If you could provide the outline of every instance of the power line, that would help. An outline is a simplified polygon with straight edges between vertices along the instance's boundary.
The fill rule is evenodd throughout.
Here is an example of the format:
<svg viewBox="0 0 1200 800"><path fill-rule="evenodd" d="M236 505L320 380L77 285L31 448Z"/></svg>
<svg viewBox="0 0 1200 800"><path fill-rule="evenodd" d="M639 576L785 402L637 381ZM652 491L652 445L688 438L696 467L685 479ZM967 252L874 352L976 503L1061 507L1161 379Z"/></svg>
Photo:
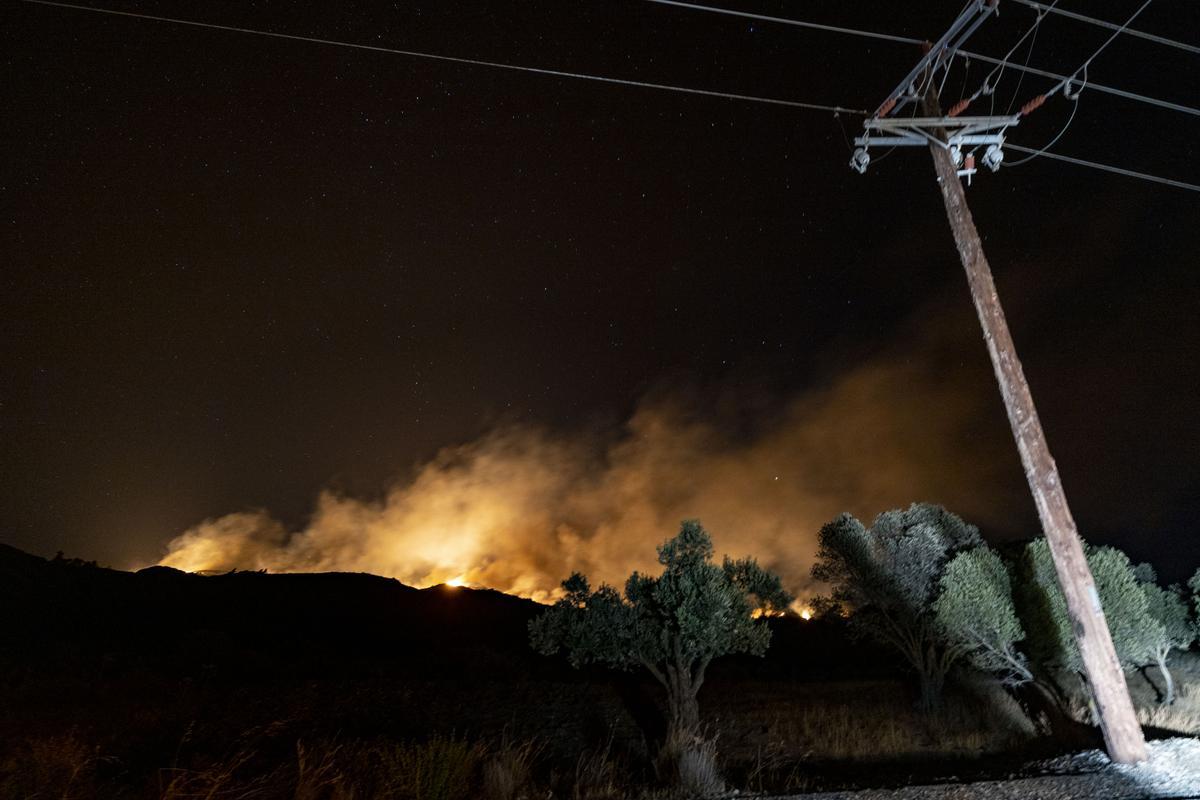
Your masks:
<svg viewBox="0 0 1200 800"><path fill-rule="evenodd" d="M1047 91L1036 96L1026 103L1021 109L1021 115L1027 115L1038 108L1050 98L1061 90L1064 94L1074 100L1078 100L1079 93L1087 82L1088 69L1091 63L1122 33L1127 26L1149 6L1152 0L1146 0L1138 8L1126 21L1124 25L1117 29L1071 75L1063 78L1060 82ZM1083 83L1072 97L1070 90L1071 86L1081 72L1084 76Z"/></svg>
<svg viewBox="0 0 1200 800"><path fill-rule="evenodd" d="M1032 52L1036 39L1036 34L1045 16L1044 14L1039 13L1033 24L1027 29L1007 53L1001 58L1001 64L994 68L985 79L984 84L986 85L990 83L993 76L998 72L1002 73L1007 66L1010 59L1029 36L1034 36L1034 41L1030 43L1030 47L1026 59L1026 65ZM1056 5L1059 0L1055 0L1054 5Z"/></svg>
<svg viewBox="0 0 1200 800"><path fill-rule="evenodd" d="M1027 67L1031 59L1036 43L1041 23L1045 18L1045 14L1039 13L1034 23L1029 32L1033 34L1022 66ZM1013 95L1005 111L1006 114L1010 113L1022 86L1025 76L1029 73L1021 72L1013 91ZM999 67L1002 78L1004 67ZM1006 54L1005 58L1006 62L1010 55ZM1055 0L1056 5L1059 0Z"/></svg>
<svg viewBox="0 0 1200 800"><path fill-rule="evenodd" d="M811 29L877 39L907 44L922 44L924 40L914 38L838 26L829 25L788 18L778 17L686 2L682 0L645 0L647 2L715 13L762 21L784 24Z"/></svg>
<svg viewBox="0 0 1200 800"><path fill-rule="evenodd" d="M217 24L65 3L52 0L22 0L27 3L133 18L296 41L429 59L446 62L597 82L736 100L762 103L787 107L868 116L866 110L829 105L702 89L519 65L372 45Z"/></svg>
<svg viewBox="0 0 1200 800"><path fill-rule="evenodd" d="M1099 19L1075 12L1059 9L1029 0L1012 0L1015 2L1042 12L1050 12L1061 16L1112 30L1118 30L1121 26L1115 23ZM1200 54L1200 47L1146 32L1125 27L1124 32L1125 34L1190 52Z"/></svg>
<svg viewBox="0 0 1200 800"><path fill-rule="evenodd" d="M1124 24L1115 30L1103 44L1078 68L1068 78L1064 78L1061 83L1049 91L1046 96L1054 94L1060 89L1067 85L1081 72L1085 72L1091 63L1096 58L1117 38L1124 32L1127 28L1150 4L1153 0L1145 0L1140 7L1128 18Z"/></svg>
<svg viewBox="0 0 1200 800"><path fill-rule="evenodd" d="M1033 153L1033 154L1014 162L1003 161L1001 165L1004 167L1009 168L1020 166L1046 153L1052 146L1058 142L1070 127L1074 119L1079 107L1079 99L1077 95L1071 99L1074 100L1071 112L1063 126L1055 136L1047 143ZM1006 146L1014 147L1011 144Z"/></svg>
<svg viewBox="0 0 1200 800"><path fill-rule="evenodd" d="M1200 192L1200 185L1188 183L1114 166L1050 152L1040 152L1036 150L1006 142L1005 148L1014 150L1081 166L1088 167L1100 170L1192 191Z"/></svg>
<svg viewBox="0 0 1200 800"><path fill-rule="evenodd" d="M645 0L650 2L725 15L755 19L798 27L829 31L850 35L916 45L924 44L925 40L842 27L820 25L796 19L754 14L719 7L686 2L682 0ZM1200 116L1199 109L1096 83L1089 81L1089 89L1183 113ZM1065 75L1024 65L1008 63L1006 67L1023 72L1062 81L1070 77ZM978 60L993 65L1005 64L1001 59L958 48L954 55ZM46 0L26 0L26 2L37 2Z"/></svg>
<svg viewBox="0 0 1200 800"><path fill-rule="evenodd" d="M732 93L722 92L518 65L393 48L268 31L65 3L54 0L21 0L27 3L218 30L369 51L521 72L631 86L806 109L867 116L866 110ZM1189 190L1200 191L1200 185L1192 184L1053 153L1043 152L1006 142L1006 147L1022 152L1041 155L1045 157ZM838 28L837 32L871 35L881 38L890 38L907 43L917 43L917 40ZM674 0L647 0L741 15L741 13L684 3ZM999 65L999 60L960 50L956 54ZM1033 73L1063 79L1067 77L1028 68ZM1180 106L1176 109L1200 115L1200 110ZM798 24L799 21L769 17L788 24ZM1153 100L1127 93L1132 99ZM1101 88L1096 84L1088 84L1093 89Z"/></svg>
<svg viewBox="0 0 1200 800"><path fill-rule="evenodd" d="M924 40L834 26L828 26L795 19L757 14L678 0L646 0L654 3L719 14L864 37L888 40L906 44L923 44ZM1193 191L1200 191L1200 185L1197 185L1049 152L1045 149L1056 143L1070 125L1078 106L1076 105L1062 130L1042 149L1034 149L1006 142L1004 147L1033 156L1041 156L1074 164ZM1001 68L1010 68L1026 73L1059 80L1060 87L1073 77L1031 67L1027 63L1023 65L1009 63L1008 59L1024 39L1036 30L1042 20L1041 15L1003 60L962 49L954 51L956 56L988 63ZM1093 90L1175 111L1200 116L1200 109L1190 107L1089 81L1086 86ZM1089 63L1108 45L1107 41L1085 64ZM1026 2L1042 11L1047 6Z"/></svg>
<svg viewBox="0 0 1200 800"><path fill-rule="evenodd" d="M1167 109L1200 117L1200 109L1171 102L1089 81L1088 85L1089 89L1135 101L1145 103ZM1073 77L1032 67L1019 65L1010 63L1007 67L1024 72L1062 81L1071 80ZM1002 63L1000 59L965 50L957 50L956 54L963 57L979 60L991 64L998 64ZM37 0L25 0L32 3Z"/></svg>

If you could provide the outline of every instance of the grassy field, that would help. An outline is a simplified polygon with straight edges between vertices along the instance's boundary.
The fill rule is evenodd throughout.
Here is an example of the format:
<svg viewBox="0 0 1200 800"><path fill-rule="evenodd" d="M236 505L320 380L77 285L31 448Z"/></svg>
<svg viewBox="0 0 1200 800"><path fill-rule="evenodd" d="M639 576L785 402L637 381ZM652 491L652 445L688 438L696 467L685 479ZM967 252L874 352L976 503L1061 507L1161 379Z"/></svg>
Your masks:
<svg viewBox="0 0 1200 800"><path fill-rule="evenodd" d="M235 687L106 682L75 686L26 684L29 694L8 693L0 756L0 797L255 798L512 798L523 797L600 798L668 796L652 755L655 746L639 724L629 687L591 678L570 682L438 683L369 679L333 684L313 682ZM749 791L797 791L883 782L904 775L987 771L997 760L1013 764L1040 743L1032 726L1007 694L982 682L955 685L940 712L930 718L915 712L908 684L897 679L847 682L717 681L702 694L705 724L715 747L717 768L726 786ZM1145 721L1161 728L1195 735L1200 659L1185 656L1179 670L1180 698L1172 709L1155 706L1153 691L1136 672L1129 677Z"/></svg>

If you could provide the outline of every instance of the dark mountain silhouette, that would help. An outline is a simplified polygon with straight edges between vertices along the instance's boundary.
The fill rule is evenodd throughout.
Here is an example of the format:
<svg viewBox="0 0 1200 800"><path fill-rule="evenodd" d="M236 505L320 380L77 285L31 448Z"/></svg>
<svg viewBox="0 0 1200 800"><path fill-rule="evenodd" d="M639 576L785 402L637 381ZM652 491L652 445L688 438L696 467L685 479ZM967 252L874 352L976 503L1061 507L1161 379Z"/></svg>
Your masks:
<svg viewBox="0 0 1200 800"><path fill-rule="evenodd" d="M525 625L542 608L536 603L492 590L442 586L419 590L393 579L359 573L267 573L242 571L216 575L196 575L160 565L129 573L67 558L43 559L0 543L0 646L27 663L60 657L65 644L79 663L102 657L110 662L130 658L173 672L188 674L199 668L302 676L377 669L444 678L465 670L493 678L538 676L574 679L564 660L540 657L529 648ZM840 626L788 618L773 621L774 639L767 659L731 657L716 662L713 677L737 675L819 679L843 675L851 663L856 673L890 674L892 659L864 653L862 644L847 641Z"/></svg>
<svg viewBox="0 0 1200 800"><path fill-rule="evenodd" d="M392 579L352 573L267 574L254 571L200 576L158 566L130 573L63 558L46 560L0 544L0 644L32 660L69 642L76 657L132 655L184 671L198 665L244 670L252 665L293 673L353 670L370 661L384 662L391 668L445 675L446 671L464 667L509 670L545 669L548 661L529 651L525 624L540 608L536 603L494 591L440 586L419 590Z"/></svg>

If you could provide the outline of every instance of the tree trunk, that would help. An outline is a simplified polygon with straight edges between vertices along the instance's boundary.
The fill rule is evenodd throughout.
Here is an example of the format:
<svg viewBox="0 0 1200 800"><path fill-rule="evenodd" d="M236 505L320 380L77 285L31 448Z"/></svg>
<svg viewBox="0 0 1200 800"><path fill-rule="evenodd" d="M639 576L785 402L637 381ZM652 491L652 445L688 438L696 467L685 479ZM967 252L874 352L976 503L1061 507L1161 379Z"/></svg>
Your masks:
<svg viewBox="0 0 1200 800"><path fill-rule="evenodd" d="M926 714L932 713L941 708L946 675L948 668L938 649L937 643L923 638L918 640L910 647L905 648L905 654L918 677L919 695L917 705L919 711Z"/></svg>
<svg viewBox="0 0 1200 800"><path fill-rule="evenodd" d="M937 663L927 663L919 672L919 683L920 689L919 708L922 713L932 714L941 708L945 681L945 672L938 668Z"/></svg>
<svg viewBox="0 0 1200 800"><path fill-rule="evenodd" d="M667 736L688 736L698 734L700 726L698 703L696 695L684 691L668 699L671 706L670 713L670 725Z"/></svg>
<svg viewBox="0 0 1200 800"><path fill-rule="evenodd" d="M1040 735L1047 735L1057 742L1074 749L1094 749L1103 745L1103 740L1096 728L1077 721L1068 713L1059 690L1050 684L1036 678L1029 682L1008 689Z"/></svg>
<svg viewBox="0 0 1200 800"><path fill-rule="evenodd" d="M669 677L668 688L669 722L668 737L692 735L699 732L699 716L697 696L699 686L692 679L691 671L686 664L679 664L668 668Z"/></svg>
<svg viewBox="0 0 1200 800"><path fill-rule="evenodd" d="M1165 694L1162 705L1172 705L1175 699L1174 684L1172 675L1166 663L1167 657L1167 653L1160 651L1156 653L1156 663L1165 683Z"/></svg>

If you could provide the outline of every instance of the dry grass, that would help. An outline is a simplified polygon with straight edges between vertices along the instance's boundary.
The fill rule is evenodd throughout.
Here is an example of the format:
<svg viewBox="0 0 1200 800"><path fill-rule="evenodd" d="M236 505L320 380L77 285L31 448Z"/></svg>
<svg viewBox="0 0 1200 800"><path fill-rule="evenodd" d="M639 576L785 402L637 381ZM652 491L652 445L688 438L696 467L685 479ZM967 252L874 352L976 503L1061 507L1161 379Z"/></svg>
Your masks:
<svg viewBox="0 0 1200 800"><path fill-rule="evenodd" d="M660 781L684 797L697 798L712 797L724 793L726 787L717 764L716 736L705 736L690 734L673 733L661 747L655 759L655 769Z"/></svg>
<svg viewBox="0 0 1200 800"><path fill-rule="evenodd" d="M454 737L435 736L426 740L297 738L297 732L311 730L307 721L264 725L241 737L205 726L193 738L189 728L173 757L169 749L114 751L101 758L96 741L122 742L112 738L37 734L24 741L8 741L0 754L0 797L75 798L114 796L163 800L364 800L368 798L415 800L532 800L549 796L585 800L713 795L724 788L723 778L738 788L758 792L796 792L821 784L821 774L868 762L905 762L952 757L971 758L1005 753L1033 741L1036 733L1007 693L986 683L949 691L944 708L930 719L916 712L906 683L884 680L838 683L738 682L736 692L717 689L701 699L711 731L720 731L720 761L713 739L669 743L656 763L615 724L612 736L598 747L562 746L562 721L543 729L544 750L528 739L501 738L492 748ZM1153 685L1137 672L1127 676L1143 723L1192 735L1200 733L1200 657L1180 653L1174 661L1178 700L1171 706L1157 706ZM1081 692L1070 696L1078 718L1088 714ZM639 782L667 787L653 790L640 787Z"/></svg>
<svg viewBox="0 0 1200 800"><path fill-rule="evenodd" d="M575 764L574 777L570 790L572 800L618 800L626 796L624 783L621 779L623 772L612 753L612 741L610 737L602 747L592 750L586 750L580 754Z"/></svg>
<svg viewBox="0 0 1200 800"><path fill-rule="evenodd" d="M478 771L484 752L482 746L451 737L437 736L425 742L412 744L381 742L350 749L348 758L341 762L346 784L357 787L356 797L402 798L406 800L463 800L471 796L477 784Z"/></svg>
<svg viewBox="0 0 1200 800"><path fill-rule="evenodd" d="M484 751L481 746L450 737L435 737L423 743L401 743L382 741L348 743L322 741L311 744L296 742L294 761L274 768L249 744L227 758L188 768L174 767L160 771L158 800L350 800L354 798L379 798L383 800L461 800L478 796L479 769Z"/></svg>
<svg viewBox="0 0 1200 800"><path fill-rule="evenodd" d="M301 742L296 743L296 778L293 800L322 800L326 798L352 798L354 794L349 781L340 769L338 762L341 747L337 745L317 748L315 752Z"/></svg>
<svg viewBox="0 0 1200 800"><path fill-rule="evenodd" d="M1133 670L1126 673L1126 682L1141 724L1172 732L1200 736L1200 654L1176 651L1172 653L1169 664L1176 683L1175 703L1168 705L1160 705L1161 677L1155 668L1144 670ZM1065 688L1069 712L1075 719L1090 724L1094 723L1092 709L1083 684L1076 676L1064 675L1059 677L1059 683Z"/></svg>
<svg viewBox="0 0 1200 800"><path fill-rule="evenodd" d="M1132 672L1126 676L1141 724L1190 735L1200 735L1200 654L1176 652L1171 654L1170 667L1176 683L1175 702L1170 705L1159 705L1158 700L1159 694L1155 687L1161 691L1161 678L1156 669L1149 669L1140 674Z"/></svg>
<svg viewBox="0 0 1200 800"><path fill-rule="evenodd" d="M488 754L482 768L482 782L483 796L488 800L522 800L532 795L533 764L541 748L532 740L521 743L514 743L505 736L499 745Z"/></svg>
<svg viewBox="0 0 1200 800"><path fill-rule="evenodd" d="M910 695L902 684L881 681L837 684L798 685L785 692L776 686L747 687L738 693L739 707L722 709L722 716L741 717L739 727L750 732L735 740L725 739L722 749L726 756L746 765L764 762L757 772L779 773L775 762L877 761L923 757L979 756L1009 750L1032 739L1034 730L1015 702L999 688L980 683L948 692L943 708L930 718L916 712Z"/></svg>
<svg viewBox="0 0 1200 800"><path fill-rule="evenodd" d="M0 797L29 798L54 798L58 800L94 797L97 766L100 761L97 747L84 741L76 732L63 735L28 739L0 763Z"/></svg>

